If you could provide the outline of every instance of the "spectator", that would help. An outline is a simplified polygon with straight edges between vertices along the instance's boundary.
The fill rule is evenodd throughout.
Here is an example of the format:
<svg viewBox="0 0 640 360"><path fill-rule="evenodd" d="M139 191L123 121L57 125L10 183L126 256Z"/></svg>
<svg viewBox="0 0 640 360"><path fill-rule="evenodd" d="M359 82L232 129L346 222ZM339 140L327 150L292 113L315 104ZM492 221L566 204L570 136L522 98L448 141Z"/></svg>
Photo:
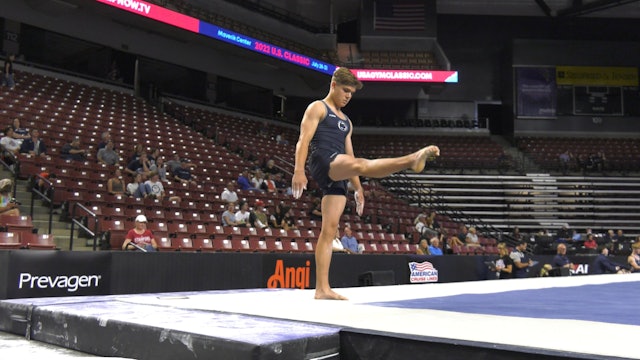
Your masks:
<svg viewBox="0 0 640 360"><path fill-rule="evenodd" d="M169 170L171 174L175 174L174 173L179 167L184 166L185 166L189 168L195 168L196 164L192 163L185 159L181 159L178 153L174 151L173 156L174 157L170 160L166 162L168 170Z"/></svg>
<svg viewBox="0 0 640 360"><path fill-rule="evenodd" d="M135 219L135 228L130 230L127 234L124 242L121 249L125 250L129 249L133 250L137 249L129 244L132 243L149 252L156 251L158 247L152 232L147 228L147 220L145 215L138 215Z"/></svg>
<svg viewBox="0 0 640 360"><path fill-rule="evenodd" d="M39 130L33 129L31 132L31 137L24 140L20 148L20 153L24 153L36 156L46 157L46 153L47 149L45 144L39 136Z"/></svg>
<svg viewBox="0 0 640 360"><path fill-rule="evenodd" d="M86 149L81 149L80 138L76 136L70 143L66 143L62 148L60 152L63 159L68 160L84 161L86 157Z"/></svg>
<svg viewBox="0 0 640 360"><path fill-rule="evenodd" d="M240 201L238 205L239 209L235 214L235 218L236 226L242 227L246 227L250 222L250 217L249 206L247 202L245 201Z"/></svg>
<svg viewBox="0 0 640 360"><path fill-rule="evenodd" d="M265 210L264 206L264 202L260 200L256 200L255 204L255 208L253 212L251 212L249 220L251 227L263 229L269 227L268 222L268 216Z"/></svg>
<svg viewBox="0 0 640 360"><path fill-rule="evenodd" d="M165 192L164 187L157 172L152 172L150 177L144 184L147 189L149 189L149 193L148 197L157 199L161 200L165 198ZM168 199L169 201L180 202L181 198L178 196L169 196Z"/></svg>
<svg viewBox="0 0 640 360"><path fill-rule="evenodd" d="M570 169L571 168L570 164L573 159L573 157L572 153L568 150L564 151L566 152L560 154L559 156L560 168L564 176L565 175L566 175Z"/></svg>
<svg viewBox="0 0 640 360"><path fill-rule="evenodd" d="M278 229L286 229L287 226L285 220L286 213L289 209L282 203L278 203L280 204L276 204L275 208L269 219L271 227Z"/></svg>
<svg viewBox="0 0 640 360"><path fill-rule="evenodd" d="M127 160L127 164L128 164L135 160L138 160L142 153L145 152L145 151L142 144L139 143L134 146L134 150L132 154Z"/></svg>
<svg viewBox="0 0 640 360"><path fill-rule="evenodd" d="M554 256L552 264L551 264L553 268L565 268L572 269L573 265L566 255L567 249L565 244L561 243L557 245L557 254Z"/></svg>
<svg viewBox="0 0 640 360"><path fill-rule="evenodd" d="M638 241L633 244L632 247L631 254L627 257L627 262L630 268L631 272L640 272L640 237L639 235L638 240Z"/></svg>
<svg viewBox="0 0 640 360"><path fill-rule="evenodd" d="M497 247L498 252L499 256L495 263L495 270L499 279L509 279L513 277L513 271L514 263L511 257L508 249L505 243L499 243Z"/></svg>
<svg viewBox="0 0 640 360"><path fill-rule="evenodd" d="M587 235L587 239L583 244L584 248L589 252L594 253L598 246L597 242L596 242L593 234L589 234Z"/></svg>
<svg viewBox="0 0 640 360"><path fill-rule="evenodd" d="M13 63L15 60L15 54L11 54L5 60L3 71L2 82L2 86L7 86L11 90L13 90L15 86Z"/></svg>
<svg viewBox="0 0 640 360"><path fill-rule="evenodd" d="M111 136L109 132L107 131L105 131L101 133L101 140L98 144L97 149L98 152L102 149L106 147L107 143L111 141ZM114 144L113 149L115 149L115 145Z"/></svg>
<svg viewBox="0 0 640 360"><path fill-rule="evenodd" d="M515 249L511 252L510 257L513 261L514 265L513 277L518 278L525 278L529 276L529 268L535 264L525 253L527 246L527 242L523 240L519 242Z"/></svg>
<svg viewBox="0 0 640 360"><path fill-rule="evenodd" d="M479 243L479 239L475 227L469 227L465 242L466 247L467 246L475 247L479 247L482 245Z"/></svg>
<svg viewBox="0 0 640 360"><path fill-rule="evenodd" d="M264 175L260 169L256 169L258 170L253 170L253 175L251 181L253 187L262 191L264 191L262 187L262 185L264 181Z"/></svg>
<svg viewBox="0 0 640 360"><path fill-rule="evenodd" d="M107 182L107 189L109 194L118 195L125 195L125 185L121 171L118 167L114 172L114 176L110 178Z"/></svg>
<svg viewBox="0 0 640 360"><path fill-rule="evenodd" d="M466 240L466 237L468 233L468 229L465 224L461 224L459 228L460 229L458 234L454 236L450 236L448 240L449 240L450 247L451 246L464 246L465 244L462 239Z"/></svg>
<svg viewBox="0 0 640 360"><path fill-rule="evenodd" d="M158 173L159 177L162 182L168 182L168 180L167 176L168 170L163 156L159 156L156 160L156 172Z"/></svg>
<svg viewBox="0 0 640 360"><path fill-rule="evenodd" d="M147 156L146 151L142 151L137 157L129 162L124 170L130 175L134 176L137 174L142 174L145 178L149 176L150 172L151 172L149 168L150 163Z"/></svg>
<svg viewBox="0 0 640 360"><path fill-rule="evenodd" d="M284 177L281 173L278 173L272 176L276 187L276 189L279 193L288 195L292 195L291 187L288 184L288 183Z"/></svg>
<svg viewBox="0 0 640 360"><path fill-rule="evenodd" d="M14 133L13 137L21 144L25 139L29 139L31 137L28 129L24 128L21 126L21 122L19 118L15 118L12 122L12 126Z"/></svg>
<svg viewBox="0 0 640 360"><path fill-rule="evenodd" d="M524 239L524 237L521 233L519 227L515 226L517 227L514 227L512 234L511 232L511 237L517 242Z"/></svg>
<svg viewBox="0 0 640 360"><path fill-rule="evenodd" d="M230 181L227 185L227 186L223 191L220 197L221 199L222 200L227 202L228 203L234 203L238 201L238 196L235 190L235 185L234 183Z"/></svg>
<svg viewBox="0 0 640 360"><path fill-rule="evenodd" d="M247 169L244 169L238 177L237 182L238 185L241 190L247 190L245 191L255 190L262 191L262 190L255 188L251 182L249 178L249 173Z"/></svg>
<svg viewBox="0 0 640 360"><path fill-rule="evenodd" d="M97 156L98 162L107 165L119 165L120 157L116 151L114 150L114 146L113 142L109 140L104 147L98 150Z"/></svg>
<svg viewBox="0 0 640 360"><path fill-rule="evenodd" d="M608 257L609 253L608 245L601 245L597 248L599 253L589 268L591 274L606 274L623 273L625 272L622 266L618 264L613 261Z"/></svg>
<svg viewBox="0 0 640 360"><path fill-rule="evenodd" d="M431 238L430 243L429 250L429 254L439 256L443 255L443 251L440 247L440 238L436 236L436 237Z"/></svg>
<svg viewBox="0 0 640 360"><path fill-rule="evenodd" d="M14 138L14 132L12 126L5 127L5 135L0 140L0 144L4 150L14 156L17 155L20 149L20 142Z"/></svg>
<svg viewBox="0 0 640 360"><path fill-rule="evenodd" d="M322 219L321 202L321 198L317 197L314 197L312 201L312 207L309 213L309 216L310 220L321 221Z"/></svg>
<svg viewBox="0 0 640 360"><path fill-rule="evenodd" d="M357 240L353 235L352 229L348 226L347 225L344 229L344 234L341 239L342 244L345 250L350 253L355 254L359 253L359 248Z"/></svg>
<svg viewBox="0 0 640 360"><path fill-rule="evenodd" d="M175 180L184 184L189 184L196 185L196 176L191 174L191 169L188 162L182 161L180 166L173 171L174 178Z"/></svg>
<svg viewBox="0 0 640 360"><path fill-rule="evenodd" d="M0 214L5 215L20 216L19 204L14 200L12 195L13 185L13 180L6 178L1 180L0 181Z"/></svg>
<svg viewBox="0 0 640 360"><path fill-rule="evenodd" d="M127 185L127 193L131 196L135 198L146 198L150 196L151 190L143 181L142 174L137 173L135 176L133 181Z"/></svg>
<svg viewBox="0 0 640 360"><path fill-rule="evenodd" d="M285 229L288 230L297 229L296 225L295 224L295 219L293 213L293 209L291 208L287 208L287 210L285 214L284 221L286 225Z"/></svg>
<svg viewBox="0 0 640 360"><path fill-rule="evenodd" d="M153 148L147 155L148 161L149 161L148 165L149 171L153 172L157 170L157 163L156 165L157 160L160 156L160 150L157 148Z"/></svg>
<svg viewBox="0 0 640 360"><path fill-rule="evenodd" d="M421 238L423 239L420 239L418 247L416 251L416 254L419 255L430 255L429 245L426 239L425 238Z"/></svg>
<svg viewBox="0 0 640 360"><path fill-rule="evenodd" d="M269 174L274 175L281 172L275 165L275 163L273 159L269 159L266 164L267 165L263 168L263 172L265 175Z"/></svg>
<svg viewBox="0 0 640 360"><path fill-rule="evenodd" d="M229 202L226 209L223 213L221 217L223 226L238 226L238 222L236 221L235 214L235 203L231 202Z"/></svg>
<svg viewBox="0 0 640 360"><path fill-rule="evenodd" d="M339 227L332 242L332 252L348 253L348 252L344 247L341 241Z"/></svg>
<svg viewBox="0 0 640 360"><path fill-rule="evenodd" d="M282 145L289 145L289 142L286 138L284 133L285 132L281 133L276 136L276 140L277 144Z"/></svg>
<svg viewBox="0 0 640 360"><path fill-rule="evenodd" d="M568 224L563 224L561 228L558 232L556 237L556 241L560 243L565 243L569 242L572 238L572 235Z"/></svg>
<svg viewBox="0 0 640 360"><path fill-rule="evenodd" d="M268 173L265 173L265 177L261 187L262 190L268 192L266 193L275 194L277 191L276 185L272 178L272 174Z"/></svg>

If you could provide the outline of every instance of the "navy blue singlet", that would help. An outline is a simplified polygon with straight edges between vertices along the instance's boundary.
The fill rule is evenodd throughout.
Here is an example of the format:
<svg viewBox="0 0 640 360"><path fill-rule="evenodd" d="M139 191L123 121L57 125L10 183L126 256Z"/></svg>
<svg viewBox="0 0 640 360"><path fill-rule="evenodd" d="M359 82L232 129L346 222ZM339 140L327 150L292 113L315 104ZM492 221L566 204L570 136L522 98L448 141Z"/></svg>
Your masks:
<svg viewBox="0 0 640 360"><path fill-rule="evenodd" d="M327 110L327 114L319 123L315 133L310 143L310 166L311 174L322 190L324 195L347 195L347 180L335 181L329 178L328 174L331 161L333 161L337 155L345 153L345 140L351 129L351 123L345 114L346 119L342 119L332 111L332 110L327 104L323 102Z"/></svg>

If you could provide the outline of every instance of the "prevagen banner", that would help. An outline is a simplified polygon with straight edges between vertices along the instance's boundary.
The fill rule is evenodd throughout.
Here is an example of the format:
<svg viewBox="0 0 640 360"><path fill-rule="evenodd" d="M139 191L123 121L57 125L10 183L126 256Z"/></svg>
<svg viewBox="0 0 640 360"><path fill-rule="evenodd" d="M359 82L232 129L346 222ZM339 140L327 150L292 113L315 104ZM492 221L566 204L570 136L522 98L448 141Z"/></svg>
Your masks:
<svg viewBox="0 0 640 360"><path fill-rule="evenodd" d="M126 11L215 39L293 64L329 75L333 74L337 66L289 50L200 20L144 1L136 0L95 0L99 2ZM458 73L454 71L392 70L365 69L353 71L360 81L413 82L435 82L458 83Z"/></svg>

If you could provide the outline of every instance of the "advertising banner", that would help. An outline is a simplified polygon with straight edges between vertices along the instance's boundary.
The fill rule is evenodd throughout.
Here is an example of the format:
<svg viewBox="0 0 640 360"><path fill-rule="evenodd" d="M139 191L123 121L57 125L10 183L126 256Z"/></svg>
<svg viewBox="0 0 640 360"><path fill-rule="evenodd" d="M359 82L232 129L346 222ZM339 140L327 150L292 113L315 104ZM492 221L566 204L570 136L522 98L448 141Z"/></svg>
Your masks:
<svg viewBox="0 0 640 360"><path fill-rule="evenodd" d="M518 117L551 118L556 117L557 99L557 90L555 69L552 67L521 67L515 69L516 90L516 109Z"/></svg>

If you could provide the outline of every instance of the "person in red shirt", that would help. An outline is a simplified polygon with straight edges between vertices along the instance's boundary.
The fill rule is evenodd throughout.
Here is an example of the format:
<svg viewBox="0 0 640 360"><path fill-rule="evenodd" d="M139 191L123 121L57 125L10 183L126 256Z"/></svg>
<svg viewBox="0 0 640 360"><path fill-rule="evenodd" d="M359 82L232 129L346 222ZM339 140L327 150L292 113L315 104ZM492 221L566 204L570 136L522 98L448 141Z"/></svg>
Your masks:
<svg viewBox="0 0 640 360"><path fill-rule="evenodd" d="M586 248L584 249L592 250L596 250L598 246L594 238L593 234L589 234L586 241L585 241L583 245Z"/></svg>
<svg viewBox="0 0 640 360"><path fill-rule="evenodd" d="M129 249L134 250L137 248L130 244L132 243L143 249L147 251L156 251L158 247L152 232L147 229L147 221L146 216L142 215L138 215L135 220L135 228L130 230L127 234L124 242L121 249L125 250Z"/></svg>

